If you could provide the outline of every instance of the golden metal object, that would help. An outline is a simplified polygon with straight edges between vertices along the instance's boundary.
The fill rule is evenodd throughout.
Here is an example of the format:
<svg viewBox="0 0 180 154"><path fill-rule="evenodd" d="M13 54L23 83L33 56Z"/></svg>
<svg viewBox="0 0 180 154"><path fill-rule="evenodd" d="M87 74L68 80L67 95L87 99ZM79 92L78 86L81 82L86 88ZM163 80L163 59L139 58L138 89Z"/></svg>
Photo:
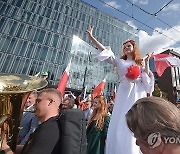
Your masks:
<svg viewBox="0 0 180 154"><path fill-rule="evenodd" d="M0 127L1 131L0 138L0 150L2 143L4 134L6 134L8 144L14 152L15 150L17 141L18 133L19 132L18 128L20 124L21 115L24 107L24 104L30 92L44 88L47 84L48 84L46 80L43 79L38 77L25 75L11 74L0 73Z"/></svg>

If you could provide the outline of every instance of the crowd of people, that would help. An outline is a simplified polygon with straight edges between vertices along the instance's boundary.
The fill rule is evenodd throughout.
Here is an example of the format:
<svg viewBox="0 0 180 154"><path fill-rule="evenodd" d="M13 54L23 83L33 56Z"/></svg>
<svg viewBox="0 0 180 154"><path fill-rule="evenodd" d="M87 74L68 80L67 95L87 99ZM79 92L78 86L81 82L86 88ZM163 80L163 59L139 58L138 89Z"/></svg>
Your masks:
<svg viewBox="0 0 180 154"><path fill-rule="evenodd" d="M73 109L75 100L71 95L63 97L57 89L51 88L41 90L38 94L35 92L31 92L25 104L24 112L21 121L21 128L19 133L18 144L15 151L13 153L5 140L2 145L2 150L6 150L8 154L16 153L29 154L42 154L40 153L48 154L52 153L57 154L61 154L61 138L62 132L59 126L58 119L60 113L60 109ZM172 103L162 98L150 96L138 99L127 112L125 115L126 124L129 131L135 138L135 144L140 147L141 152L144 154L179 154L180 150L180 144L178 136L180 140L180 110ZM102 95L97 95L94 99L90 99L90 97L85 101L84 118L86 122L87 154L108 154L105 147L107 146L107 136L109 129L109 124L112 119L113 107L114 103L111 99L108 103L106 98ZM35 108L35 114L26 109L31 107L33 103ZM25 119L24 115L26 112L34 114ZM177 139L177 140L172 142L172 138ZM85 113L91 113L88 117ZM26 121L26 125L23 125L23 121ZM148 138L153 134L152 139ZM32 121L36 117L36 122ZM134 150L131 154L135 154ZM34 96L37 99L33 99ZM27 131L23 131L24 128ZM29 135L31 131L32 135ZM32 124L36 123L36 125Z"/></svg>
<svg viewBox="0 0 180 154"><path fill-rule="evenodd" d="M141 153L146 154L180 154L180 110L173 104L161 98L151 96L154 86L154 77L149 68L149 54L143 61L135 41L131 40L127 40L123 45L122 55L120 58L115 56L110 47L106 47L99 42L93 35L93 27L92 27L86 31L87 34L99 51L96 57L100 60L108 62L118 69L119 81L119 85L115 100L108 100L102 95L98 95L94 97L88 96L83 102L79 96L75 96L70 92L62 96L58 89L50 88L44 89L37 93L35 92L31 92L26 102L20 125L20 130L16 150L12 152L5 139L2 145L2 150L8 154L16 153L27 154L62 154L62 139L63 131L60 126L59 119L62 110L79 110L83 111L83 117L86 127L86 151L78 154L137 154ZM47 79L47 75L45 72L43 79ZM71 148L71 142L67 145L70 150ZM77 123L82 121L75 120ZM78 129L82 131L83 127ZM75 135L71 135L72 139ZM34 113L29 112L34 110Z"/></svg>
<svg viewBox="0 0 180 154"><path fill-rule="evenodd" d="M75 99L73 95L70 94L62 96L59 90L52 88L48 88L42 90L38 92L35 91L30 93L25 104L21 120L19 135L18 137L16 151L12 152L10 148L6 142L7 141L3 142L2 149L6 151L6 153L19 153L26 154L33 153L31 154L42 153L54 153L56 154L61 153L60 150L60 139L61 131L58 125L58 117L62 108L63 110L70 109L77 109L81 110L80 104L83 103L85 107L83 111L84 113L84 120L86 124L87 128L87 153L104 153L104 148L108 127L110 119L108 112L108 105L106 98L103 96L98 96L94 99L89 98L84 102L82 102L77 106L74 107L75 103ZM96 136L96 146L94 146L94 140L93 135Z"/></svg>

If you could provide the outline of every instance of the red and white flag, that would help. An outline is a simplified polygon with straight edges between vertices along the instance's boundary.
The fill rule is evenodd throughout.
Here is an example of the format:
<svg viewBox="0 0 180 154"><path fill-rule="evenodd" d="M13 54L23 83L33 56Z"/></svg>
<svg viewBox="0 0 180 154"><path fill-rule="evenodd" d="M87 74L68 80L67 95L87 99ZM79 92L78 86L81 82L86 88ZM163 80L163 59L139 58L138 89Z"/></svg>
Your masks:
<svg viewBox="0 0 180 154"><path fill-rule="evenodd" d="M65 90L69 76L70 69L71 63L71 58L63 74L60 79L58 84L58 88L57 89L62 93L60 94L64 95Z"/></svg>
<svg viewBox="0 0 180 154"><path fill-rule="evenodd" d="M113 102L115 100L116 96L116 91L117 93L116 87L117 86L115 86L113 94Z"/></svg>
<svg viewBox="0 0 180 154"><path fill-rule="evenodd" d="M180 67L180 59L177 58L172 56L171 54L155 54L157 55L152 55L153 59L154 57L154 62L157 74L159 75L157 76L162 76L162 75L167 67L176 67L174 66Z"/></svg>
<svg viewBox="0 0 180 154"><path fill-rule="evenodd" d="M102 95L102 93L105 87L106 82L106 78L102 80L94 89L92 93L92 97L94 98L99 95Z"/></svg>

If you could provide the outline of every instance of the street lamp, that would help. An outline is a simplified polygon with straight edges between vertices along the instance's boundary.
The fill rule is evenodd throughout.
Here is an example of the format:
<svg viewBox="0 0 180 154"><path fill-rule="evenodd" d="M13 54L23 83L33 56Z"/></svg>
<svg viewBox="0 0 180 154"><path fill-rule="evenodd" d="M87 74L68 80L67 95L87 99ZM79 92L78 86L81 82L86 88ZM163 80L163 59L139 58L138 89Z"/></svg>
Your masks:
<svg viewBox="0 0 180 154"><path fill-rule="evenodd" d="M88 52L88 61L85 68L83 79L82 91L85 90L85 84L87 75L88 67L89 63L92 62L91 59L91 52Z"/></svg>

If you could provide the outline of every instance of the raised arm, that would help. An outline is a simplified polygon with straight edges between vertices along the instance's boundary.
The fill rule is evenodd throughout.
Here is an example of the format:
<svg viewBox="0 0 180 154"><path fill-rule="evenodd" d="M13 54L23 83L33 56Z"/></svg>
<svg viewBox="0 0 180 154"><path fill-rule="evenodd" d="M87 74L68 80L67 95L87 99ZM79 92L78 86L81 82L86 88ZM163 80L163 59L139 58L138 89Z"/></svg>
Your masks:
<svg viewBox="0 0 180 154"><path fill-rule="evenodd" d="M104 51L102 50L106 49L104 45L103 45L98 41L97 40L93 35L93 33L92 35L93 29L95 27L91 27L87 30L86 31L86 32L93 43L99 50Z"/></svg>
<svg viewBox="0 0 180 154"><path fill-rule="evenodd" d="M151 56L151 54L147 54L147 57L145 59L145 72L146 72L149 77L150 75L150 71L149 64L149 60Z"/></svg>

